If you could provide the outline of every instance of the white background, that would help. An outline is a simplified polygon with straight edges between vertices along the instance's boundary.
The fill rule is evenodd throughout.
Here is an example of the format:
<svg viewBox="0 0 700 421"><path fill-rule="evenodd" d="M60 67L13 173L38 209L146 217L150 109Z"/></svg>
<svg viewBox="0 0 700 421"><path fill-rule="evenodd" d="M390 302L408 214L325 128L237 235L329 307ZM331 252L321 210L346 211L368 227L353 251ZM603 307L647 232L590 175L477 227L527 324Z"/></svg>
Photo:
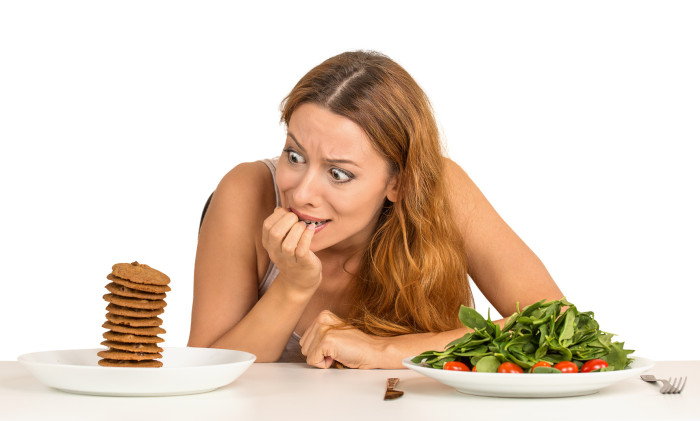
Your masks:
<svg viewBox="0 0 700 421"><path fill-rule="evenodd" d="M566 295L582 310L593 310L603 329L614 333L639 355L660 360L697 359L695 324L700 226L698 143L700 136L700 5L689 1L481 2L472 3L392 1L238 3L234 2L134 1L7 1L0 3L0 310L0 360L13 360L21 353L41 350L100 347L106 303L102 299L112 263L140 260L166 273L173 279L164 318L166 346L185 346L188 335L197 229L202 205L225 173L238 163L279 155L285 130L279 124L279 103L305 72L330 56L351 49L374 49L388 54L411 73L432 100L449 155L466 169L503 217L542 259ZM480 297L476 309L485 314L490 304Z"/></svg>

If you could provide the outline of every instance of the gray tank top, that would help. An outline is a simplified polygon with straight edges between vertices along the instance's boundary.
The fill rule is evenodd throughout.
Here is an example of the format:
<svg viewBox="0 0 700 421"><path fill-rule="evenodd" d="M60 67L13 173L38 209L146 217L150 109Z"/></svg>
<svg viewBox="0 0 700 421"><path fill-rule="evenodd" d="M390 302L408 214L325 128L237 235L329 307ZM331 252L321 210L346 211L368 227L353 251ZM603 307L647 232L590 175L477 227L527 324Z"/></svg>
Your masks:
<svg viewBox="0 0 700 421"><path fill-rule="evenodd" d="M300 337L296 332L293 332L278 362L305 362L306 359L301 352ZM279 273L279 270L274 263L270 261L265 275L258 286L259 297L263 296ZM275 181L276 168L279 157L271 159L265 159L261 161L266 164L272 175L276 199L276 206L281 206L280 193L277 185Z"/></svg>

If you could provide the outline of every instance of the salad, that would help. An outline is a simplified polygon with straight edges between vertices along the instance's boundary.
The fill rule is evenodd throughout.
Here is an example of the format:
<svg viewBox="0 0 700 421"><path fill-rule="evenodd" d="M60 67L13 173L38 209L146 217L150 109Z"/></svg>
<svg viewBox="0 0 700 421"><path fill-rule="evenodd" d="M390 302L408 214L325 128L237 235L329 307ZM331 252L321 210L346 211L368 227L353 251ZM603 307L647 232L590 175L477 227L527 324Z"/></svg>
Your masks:
<svg viewBox="0 0 700 421"><path fill-rule="evenodd" d="M624 342L612 342L614 334L601 331L592 311L579 312L576 306L564 299L547 302L543 300L530 305L510 316L503 327L491 321L490 314L486 320L475 310L465 306L460 307L459 316L461 323L474 330L447 345L444 351L426 351L412 359L413 363L438 369L465 371L513 373L568 373L622 370L629 366L632 360L628 355L635 351L624 348Z"/></svg>

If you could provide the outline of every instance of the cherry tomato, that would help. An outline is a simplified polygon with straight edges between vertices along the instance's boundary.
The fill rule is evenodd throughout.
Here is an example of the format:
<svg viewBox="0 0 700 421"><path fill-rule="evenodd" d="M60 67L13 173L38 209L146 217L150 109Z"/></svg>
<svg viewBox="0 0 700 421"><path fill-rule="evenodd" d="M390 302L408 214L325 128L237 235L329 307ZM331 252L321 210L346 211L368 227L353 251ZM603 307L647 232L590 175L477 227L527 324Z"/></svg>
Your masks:
<svg viewBox="0 0 700 421"><path fill-rule="evenodd" d="M554 369L555 368L559 370L563 373L576 373L579 371L578 366L574 363L570 361L563 361L554 365Z"/></svg>
<svg viewBox="0 0 700 421"><path fill-rule="evenodd" d="M477 372L476 367L476 365L474 365L471 371L473 372Z"/></svg>
<svg viewBox="0 0 700 421"><path fill-rule="evenodd" d="M505 362L501 364L500 365L497 370L498 373L523 373L523 369L521 367L514 363L510 362Z"/></svg>
<svg viewBox="0 0 700 421"><path fill-rule="evenodd" d="M540 361L536 363L531 367L530 372L531 372L537 367L550 367L552 366L549 362L545 361Z"/></svg>
<svg viewBox="0 0 700 421"><path fill-rule="evenodd" d="M580 370L582 373L591 372L597 370L598 370L604 367L608 367L608 363L606 361L599 359L593 359L584 363Z"/></svg>
<svg viewBox="0 0 700 421"><path fill-rule="evenodd" d="M443 367L444 370L463 371L470 371L468 366L465 364L461 362L455 361L452 361L445 363Z"/></svg>

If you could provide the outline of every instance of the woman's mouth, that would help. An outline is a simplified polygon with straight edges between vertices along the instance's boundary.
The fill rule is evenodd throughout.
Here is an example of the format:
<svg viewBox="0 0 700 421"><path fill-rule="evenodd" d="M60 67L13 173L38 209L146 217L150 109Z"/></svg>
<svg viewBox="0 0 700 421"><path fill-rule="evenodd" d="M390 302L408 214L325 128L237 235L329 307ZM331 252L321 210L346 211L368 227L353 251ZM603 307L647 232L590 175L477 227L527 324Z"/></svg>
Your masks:
<svg viewBox="0 0 700 421"><path fill-rule="evenodd" d="M312 225L317 228L329 222L329 220L321 221L312 221L308 220L300 219L300 221L304 222L307 226Z"/></svg>
<svg viewBox="0 0 700 421"><path fill-rule="evenodd" d="M299 219L299 221L304 222L310 229L314 229L315 233L316 232L325 227L330 220L328 219L323 220L308 215L302 214L296 210L290 209Z"/></svg>
<svg viewBox="0 0 700 421"><path fill-rule="evenodd" d="M313 229L314 233L315 234L324 229L327 224L330 220L317 221L301 219L299 220L303 222L307 225L307 229Z"/></svg>

